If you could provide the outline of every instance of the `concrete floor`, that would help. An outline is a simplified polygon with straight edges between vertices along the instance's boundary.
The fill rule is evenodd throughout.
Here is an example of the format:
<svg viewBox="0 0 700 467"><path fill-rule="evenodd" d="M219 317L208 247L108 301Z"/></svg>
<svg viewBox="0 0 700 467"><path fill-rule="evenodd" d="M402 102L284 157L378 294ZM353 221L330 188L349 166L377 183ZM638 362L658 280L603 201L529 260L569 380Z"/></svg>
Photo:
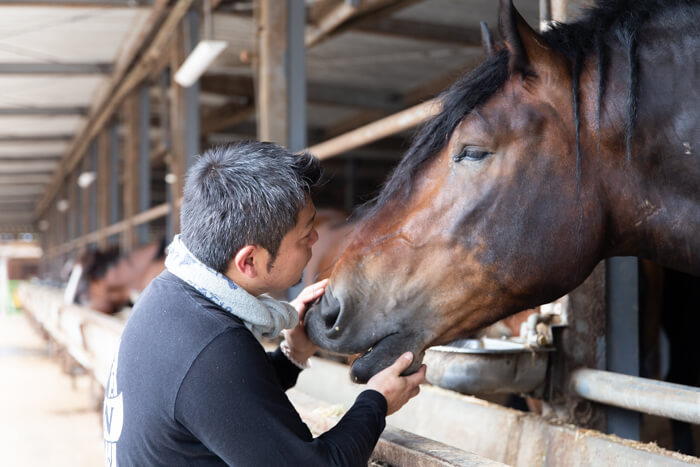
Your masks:
<svg viewBox="0 0 700 467"><path fill-rule="evenodd" d="M72 378L61 371L60 361L47 355L46 342L32 329L24 314L0 315L0 466L68 466L75 467L104 465L101 420L100 414L91 395L90 380L84 375Z"/></svg>

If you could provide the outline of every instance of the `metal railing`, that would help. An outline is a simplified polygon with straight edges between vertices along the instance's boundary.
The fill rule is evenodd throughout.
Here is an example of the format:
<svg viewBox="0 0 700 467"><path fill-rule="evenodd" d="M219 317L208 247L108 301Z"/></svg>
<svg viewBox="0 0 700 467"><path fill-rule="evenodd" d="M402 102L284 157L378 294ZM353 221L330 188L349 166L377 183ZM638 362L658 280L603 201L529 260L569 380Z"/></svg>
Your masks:
<svg viewBox="0 0 700 467"><path fill-rule="evenodd" d="M570 387L575 394L585 399L618 407L696 424L700 424L700 388L686 386L600 370L586 369L579 369L574 372L570 379Z"/></svg>

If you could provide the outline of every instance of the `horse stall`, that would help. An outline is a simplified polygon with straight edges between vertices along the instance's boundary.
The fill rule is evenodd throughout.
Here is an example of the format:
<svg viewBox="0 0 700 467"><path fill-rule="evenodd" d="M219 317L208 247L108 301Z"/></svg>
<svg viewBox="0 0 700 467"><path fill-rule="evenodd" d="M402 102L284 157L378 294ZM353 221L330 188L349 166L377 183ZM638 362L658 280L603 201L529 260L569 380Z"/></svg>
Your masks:
<svg viewBox="0 0 700 467"><path fill-rule="evenodd" d="M700 369L693 334L700 318L700 248L694 234L700 226L697 155L697 95L670 77L697 83L699 39L690 25L700 14L693 2L672 2L688 12L668 13L654 1L643 1L637 15L613 15L619 5L636 2L605 2L597 25L557 30L556 24L582 19L594 1L571 0L447 0L81 0L0 5L0 15L27 30L9 43L19 51L26 41L51 61L27 55L21 62L0 55L0 77L20 97L0 99L0 204L0 242L36 238L43 252L37 278L16 290L24 312L68 373L87 373L93 378L95 402L101 401L113 356L132 305L149 281L163 270L166 245L178 231L184 174L201 150L216 144L251 139L274 141L296 151L307 148L322 160L327 181L314 196L320 237L304 276L305 283L331 276L331 288L309 315L306 332L323 348L287 395L315 435L338 422L370 376L401 347L411 349L428 367L428 380L420 394L390 418L369 465L474 466L697 465L700 442ZM180 74L199 41L226 41L223 51L191 78ZM672 147L672 167L655 160L655 175L630 182L619 174L635 173L638 157ZM667 198L652 181L682 173ZM58 18L55 44L41 36L46 18ZM607 170L616 176L610 186L589 188ZM439 206L443 215L410 210L416 206ZM594 168L609 151L620 159ZM97 29L103 28L102 40L86 48ZM366 328L387 337L369 342ZM359 270L373 288L353 281ZM673 217L666 206L676 201L680 217ZM426 180L440 180L442 190L432 189ZM372 309L397 310L396 315L372 313ZM54 81L52 90L33 90ZM640 225L650 230L630 237ZM352 309L352 316L329 310ZM502 203L521 207L508 212Z"/></svg>

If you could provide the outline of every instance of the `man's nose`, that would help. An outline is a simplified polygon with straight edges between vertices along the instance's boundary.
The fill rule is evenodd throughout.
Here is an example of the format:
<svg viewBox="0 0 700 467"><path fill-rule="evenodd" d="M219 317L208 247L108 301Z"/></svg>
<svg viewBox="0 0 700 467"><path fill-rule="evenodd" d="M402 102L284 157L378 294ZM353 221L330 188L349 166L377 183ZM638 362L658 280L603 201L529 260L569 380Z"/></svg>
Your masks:
<svg viewBox="0 0 700 467"><path fill-rule="evenodd" d="M310 246L312 246L318 241L319 237L319 235L316 229L314 227L311 234Z"/></svg>

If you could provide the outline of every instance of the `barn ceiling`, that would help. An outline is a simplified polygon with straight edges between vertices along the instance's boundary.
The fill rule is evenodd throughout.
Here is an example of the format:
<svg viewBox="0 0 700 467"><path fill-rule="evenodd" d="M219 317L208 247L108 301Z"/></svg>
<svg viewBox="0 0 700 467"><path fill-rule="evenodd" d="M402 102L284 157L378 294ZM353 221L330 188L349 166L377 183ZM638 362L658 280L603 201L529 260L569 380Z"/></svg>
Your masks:
<svg viewBox="0 0 700 467"><path fill-rule="evenodd" d="M0 7L0 231L33 231L36 225L35 208L51 179L66 155L71 142L86 124L95 105L106 91L120 58L142 36L153 2L128 0L28 1L3 1ZM388 13L351 24L307 49L308 127L318 139L326 138L430 98L457 76L478 62L482 56L478 33L479 21L484 20L495 26L497 2L490 0L393 1L397 6ZM253 98L254 88L250 61L241 58L241 51L254 51L253 1L218 1L213 26L213 36L229 41L230 45L209 70L201 83L200 103L203 119ZM214 128L207 137L212 142L255 131L253 116L229 128ZM307 0L309 25L325 10L345 0ZM539 0L522 0L515 3L531 24L537 24ZM152 100L157 101L159 93L152 93Z"/></svg>

